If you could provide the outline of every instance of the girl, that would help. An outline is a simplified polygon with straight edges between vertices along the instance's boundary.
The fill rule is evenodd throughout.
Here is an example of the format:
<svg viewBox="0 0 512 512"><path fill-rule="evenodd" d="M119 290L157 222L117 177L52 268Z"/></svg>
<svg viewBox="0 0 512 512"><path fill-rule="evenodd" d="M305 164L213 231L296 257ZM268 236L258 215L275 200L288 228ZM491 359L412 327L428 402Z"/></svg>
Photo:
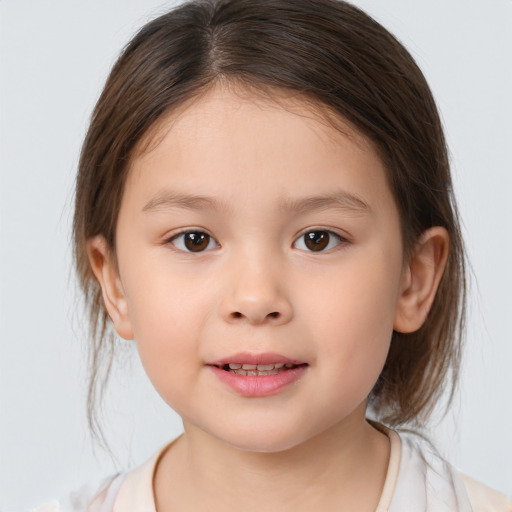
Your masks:
<svg viewBox="0 0 512 512"><path fill-rule="evenodd" d="M224 511L241 505L245 510L470 511L511 511L512 504L502 495L458 473L418 436L392 427L424 425L446 384L455 385L464 319L464 251L452 191L446 147L435 103L423 76L406 50L381 26L352 5L336 0L201 0L188 2L147 24L129 44L114 67L96 107L82 151L76 190L74 237L77 269L89 308L92 331L91 421L94 425L94 400L101 389L101 361L113 354L113 330L123 338L134 340L149 378L164 400L182 416L185 432L138 469L118 476L62 505L53 504L39 510L145 511Z"/></svg>

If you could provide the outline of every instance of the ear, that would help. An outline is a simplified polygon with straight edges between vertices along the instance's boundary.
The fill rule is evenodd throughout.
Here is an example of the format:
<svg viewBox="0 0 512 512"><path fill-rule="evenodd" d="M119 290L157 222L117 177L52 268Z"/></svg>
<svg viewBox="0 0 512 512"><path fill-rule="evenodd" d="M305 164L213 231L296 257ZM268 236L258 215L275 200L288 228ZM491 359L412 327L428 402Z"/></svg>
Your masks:
<svg viewBox="0 0 512 512"><path fill-rule="evenodd" d="M126 299L115 261L111 251L104 237L100 235L89 240L87 244L87 250L89 261L95 276L101 288L104 304L118 334L125 339L133 339L134 335L132 326L128 312L128 308Z"/></svg>
<svg viewBox="0 0 512 512"><path fill-rule="evenodd" d="M449 247L449 235L446 229L442 227L433 227L424 232L420 238L410 259L403 269L401 289L394 321L394 330L403 333L409 333L418 330L423 324L430 310L446 265Z"/></svg>

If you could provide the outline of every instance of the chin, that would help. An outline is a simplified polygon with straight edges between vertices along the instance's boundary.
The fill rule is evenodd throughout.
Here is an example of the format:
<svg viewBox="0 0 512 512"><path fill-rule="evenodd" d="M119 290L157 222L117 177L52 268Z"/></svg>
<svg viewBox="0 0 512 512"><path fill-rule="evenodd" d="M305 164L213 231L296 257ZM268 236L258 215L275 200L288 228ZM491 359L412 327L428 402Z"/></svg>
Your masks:
<svg viewBox="0 0 512 512"><path fill-rule="evenodd" d="M283 452L294 448L314 437L304 432L297 432L296 428L277 428L276 424L275 426L266 425L260 429L256 423L249 427L228 430L224 430L218 435L214 434L217 439L232 448L242 451L256 453L265 453L269 454Z"/></svg>

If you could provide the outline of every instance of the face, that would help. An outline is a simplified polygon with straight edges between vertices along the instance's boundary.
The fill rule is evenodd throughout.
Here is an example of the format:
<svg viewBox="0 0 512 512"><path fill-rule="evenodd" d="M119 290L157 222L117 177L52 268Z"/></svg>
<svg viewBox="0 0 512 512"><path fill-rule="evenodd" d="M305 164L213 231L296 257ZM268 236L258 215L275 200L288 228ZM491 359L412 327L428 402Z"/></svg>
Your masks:
<svg viewBox="0 0 512 512"><path fill-rule="evenodd" d="M365 407L365 401L381 371L388 353L403 277L402 244L398 212L386 180L382 162L369 143L347 125L341 134L300 102L286 104L216 88L167 119L150 149L135 158L129 171L118 220L116 246L125 327L118 329L121 335L134 338L148 376L164 400L182 416L185 426L242 449L271 452L290 448L346 423Z"/></svg>

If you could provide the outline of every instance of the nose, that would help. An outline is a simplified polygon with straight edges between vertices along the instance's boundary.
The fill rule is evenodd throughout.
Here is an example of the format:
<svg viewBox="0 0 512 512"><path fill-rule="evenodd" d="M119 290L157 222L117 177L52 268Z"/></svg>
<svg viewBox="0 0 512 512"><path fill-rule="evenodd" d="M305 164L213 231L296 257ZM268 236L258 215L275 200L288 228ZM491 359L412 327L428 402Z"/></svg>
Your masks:
<svg viewBox="0 0 512 512"><path fill-rule="evenodd" d="M254 254L240 259L236 264L228 265L228 285L222 298L221 311L224 320L230 323L237 323L244 322L254 325L265 324L280 325L288 323L293 316L293 309L287 292L285 288L286 280L283 270L277 263L277 259Z"/></svg>

